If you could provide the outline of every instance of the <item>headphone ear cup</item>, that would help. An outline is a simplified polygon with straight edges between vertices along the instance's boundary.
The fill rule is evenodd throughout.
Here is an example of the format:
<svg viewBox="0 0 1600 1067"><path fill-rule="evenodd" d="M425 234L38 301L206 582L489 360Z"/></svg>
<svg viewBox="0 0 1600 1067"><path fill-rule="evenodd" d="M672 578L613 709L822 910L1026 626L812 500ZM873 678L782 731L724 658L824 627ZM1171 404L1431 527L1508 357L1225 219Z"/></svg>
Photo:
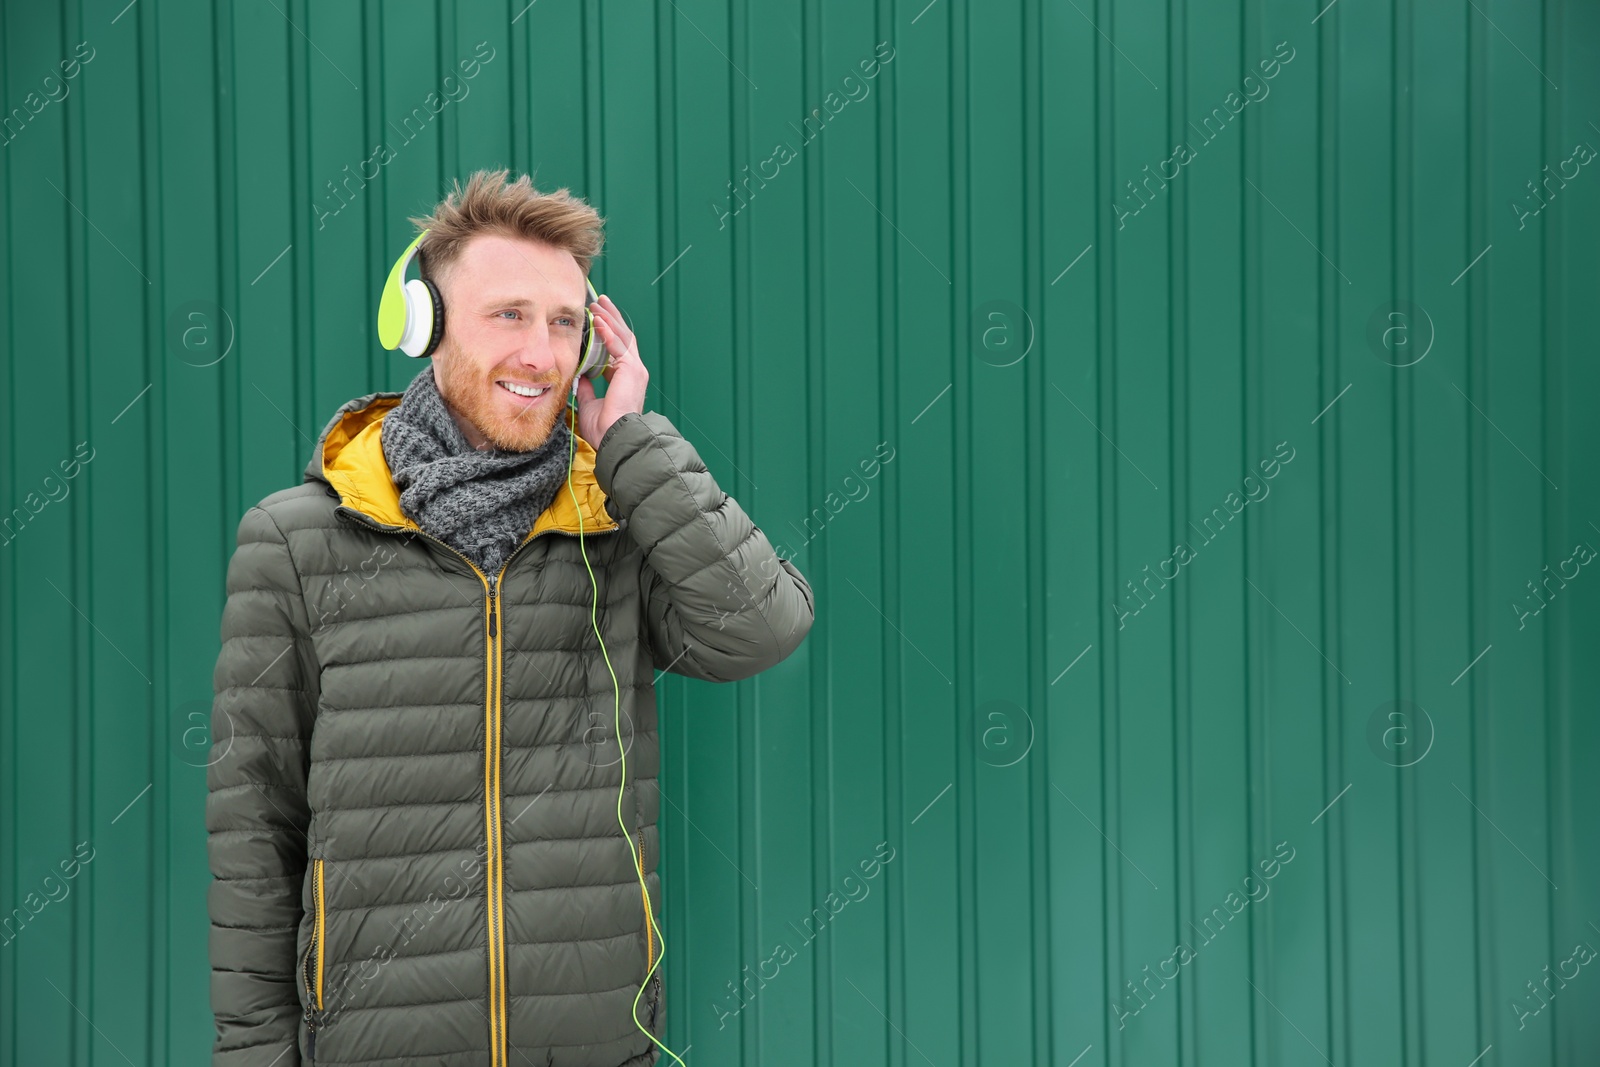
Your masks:
<svg viewBox="0 0 1600 1067"><path fill-rule="evenodd" d="M595 349L601 345L594 325L592 312L586 308L584 312L584 327L580 347L580 361L574 377L574 385L578 378L587 374L595 365L599 354Z"/></svg>
<svg viewBox="0 0 1600 1067"><path fill-rule="evenodd" d="M608 361L607 351L596 327L592 310L587 305L584 310L584 326L580 349L580 358L574 381L579 376L595 376L604 368ZM586 287L589 303L598 302L599 297L591 279L586 279Z"/></svg>
<svg viewBox="0 0 1600 1067"><path fill-rule="evenodd" d="M445 313L441 293L430 279L422 278L422 283L426 288L431 306L432 327L429 338L420 355L424 357L433 355L442 339L445 327Z"/></svg>
<svg viewBox="0 0 1600 1067"><path fill-rule="evenodd" d="M409 357L418 358L431 354L433 345L442 334L439 322L442 309L439 305L437 291L428 281L413 278L405 282L402 289L403 321L397 348Z"/></svg>

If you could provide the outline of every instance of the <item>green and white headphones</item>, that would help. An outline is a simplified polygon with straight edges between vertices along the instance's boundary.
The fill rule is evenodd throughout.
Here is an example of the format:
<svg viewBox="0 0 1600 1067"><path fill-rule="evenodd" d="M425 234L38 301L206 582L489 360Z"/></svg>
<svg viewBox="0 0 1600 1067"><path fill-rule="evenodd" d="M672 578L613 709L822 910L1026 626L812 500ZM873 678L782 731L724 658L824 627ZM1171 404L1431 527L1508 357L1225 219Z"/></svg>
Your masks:
<svg viewBox="0 0 1600 1067"><path fill-rule="evenodd" d="M411 243L395 263L388 276L381 297L377 321L379 341L386 350L398 349L414 359L431 356L438 347L445 329L445 312L442 298L436 286L426 278L404 279L407 269L428 230L424 229ZM584 375L595 377L602 373L608 362L605 347L594 326L593 315L586 302L578 366L574 378ZM585 283L590 303L598 300L598 294L587 277Z"/></svg>

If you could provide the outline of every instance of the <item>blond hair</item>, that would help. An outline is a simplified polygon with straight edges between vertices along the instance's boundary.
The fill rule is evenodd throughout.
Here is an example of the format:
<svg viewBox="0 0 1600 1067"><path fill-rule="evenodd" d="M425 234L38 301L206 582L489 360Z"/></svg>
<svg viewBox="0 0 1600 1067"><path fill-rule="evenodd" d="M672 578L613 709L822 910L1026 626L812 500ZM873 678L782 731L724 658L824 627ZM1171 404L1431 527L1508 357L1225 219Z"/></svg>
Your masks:
<svg viewBox="0 0 1600 1067"><path fill-rule="evenodd" d="M478 235L489 234L540 241L571 253L586 277L604 245L603 218L587 202L562 188L548 194L537 191L526 173L508 184L509 170L480 170L471 174L464 189L456 179L450 192L434 209L430 216L408 218L419 230L430 230L416 252L421 275L441 286L469 241Z"/></svg>

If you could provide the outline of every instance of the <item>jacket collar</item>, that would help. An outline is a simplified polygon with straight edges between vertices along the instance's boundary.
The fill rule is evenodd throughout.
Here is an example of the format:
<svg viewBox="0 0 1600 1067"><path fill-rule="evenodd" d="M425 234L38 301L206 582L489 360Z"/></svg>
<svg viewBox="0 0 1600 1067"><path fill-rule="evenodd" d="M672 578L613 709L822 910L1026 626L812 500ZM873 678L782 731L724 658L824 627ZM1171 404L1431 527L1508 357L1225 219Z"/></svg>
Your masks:
<svg viewBox="0 0 1600 1067"><path fill-rule="evenodd" d="M324 483L348 507L378 524L408 530L421 529L400 509L399 494L382 450L380 438L382 420L401 402L403 392L374 392L345 403L324 428L305 470L304 481ZM572 493L563 485L547 509L537 516L528 538L548 530L579 534L589 535L618 528L619 524L605 509L605 495L594 475L596 450L576 432L575 417L568 407L564 414L575 441L571 473ZM572 503L575 492L579 504Z"/></svg>

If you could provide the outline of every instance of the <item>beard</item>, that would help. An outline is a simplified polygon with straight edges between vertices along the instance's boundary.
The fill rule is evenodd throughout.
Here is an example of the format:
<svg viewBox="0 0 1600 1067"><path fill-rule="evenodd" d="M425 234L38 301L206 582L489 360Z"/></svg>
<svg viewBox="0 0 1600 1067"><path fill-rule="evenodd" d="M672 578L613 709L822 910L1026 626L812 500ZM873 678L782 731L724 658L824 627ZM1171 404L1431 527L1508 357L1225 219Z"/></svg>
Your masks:
<svg viewBox="0 0 1600 1067"><path fill-rule="evenodd" d="M532 451L547 441L570 393L575 373L562 379L530 379L526 370L506 367L481 368L452 343L442 346L434 361L440 393L454 413L470 422L489 444L500 450L518 452ZM528 385L550 387L543 397L531 404L524 404L498 384L501 379Z"/></svg>

